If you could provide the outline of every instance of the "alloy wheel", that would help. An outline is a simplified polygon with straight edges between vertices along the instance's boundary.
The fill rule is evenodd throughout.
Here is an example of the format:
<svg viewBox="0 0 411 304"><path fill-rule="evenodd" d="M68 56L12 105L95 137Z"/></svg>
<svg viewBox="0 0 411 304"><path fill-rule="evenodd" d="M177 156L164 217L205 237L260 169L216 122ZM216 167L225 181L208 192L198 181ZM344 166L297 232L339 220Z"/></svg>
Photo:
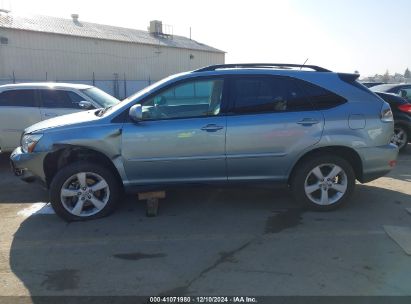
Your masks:
<svg viewBox="0 0 411 304"><path fill-rule="evenodd" d="M304 186L304 190L308 198L314 203L318 205L331 205L337 203L343 196L346 192L348 187L348 180L347 175L343 169L339 166L334 164L321 164L312 169L308 174L305 180Z"/></svg>
<svg viewBox="0 0 411 304"><path fill-rule="evenodd" d="M60 192L60 197L62 204L67 211L76 216L83 217L91 216L101 211L108 203L110 196L110 192L108 184L105 179L96 173L88 172L80 172L68 178L63 185Z"/></svg>

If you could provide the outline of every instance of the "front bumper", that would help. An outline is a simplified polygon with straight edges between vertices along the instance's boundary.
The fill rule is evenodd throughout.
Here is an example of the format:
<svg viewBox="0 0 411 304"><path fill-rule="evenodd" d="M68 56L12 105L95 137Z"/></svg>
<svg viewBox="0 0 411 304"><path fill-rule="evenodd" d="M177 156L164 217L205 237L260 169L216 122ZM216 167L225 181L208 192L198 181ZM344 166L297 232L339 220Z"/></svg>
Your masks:
<svg viewBox="0 0 411 304"><path fill-rule="evenodd" d="M398 149L396 145L392 144L388 144L383 146L362 148L357 150L362 160L363 168L363 173L361 179L359 179L361 183L366 183L381 177L385 175L391 171L395 165L398 154Z"/></svg>
<svg viewBox="0 0 411 304"><path fill-rule="evenodd" d="M21 147L17 147L12 153L10 157L10 162L13 173L17 176L22 180L26 182L32 182L37 180L41 182L42 184L46 184L45 179L46 181L43 166L45 156L46 158L46 153L24 153L21 149Z"/></svg>

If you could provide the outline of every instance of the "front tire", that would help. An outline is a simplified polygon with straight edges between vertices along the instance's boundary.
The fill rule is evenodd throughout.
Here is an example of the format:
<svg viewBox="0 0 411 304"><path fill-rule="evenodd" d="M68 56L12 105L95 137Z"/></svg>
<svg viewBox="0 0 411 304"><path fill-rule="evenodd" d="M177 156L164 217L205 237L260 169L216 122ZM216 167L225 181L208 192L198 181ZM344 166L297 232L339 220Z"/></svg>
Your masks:
<svg viewBox="0 0 411 304"><path fill-rule="evenodd" d="M319 211L323 211L334 210L344 205L353 192L355 185L355 175L352 167L345 159L335 156L322 154L308 159L297 167L291 182L291 188L295 199L306 208Z"/></svg>
<svg viewBox="0 0 411 304"><path fill-rule="evenodd" d="M108 169L102 166L85 162L76 162L60 169L54 178L50 186L50 200L53 208L57 215L67 221L79 221L100 218L108 215L113 212L121 196L122 189L120 184L115 175Z"/></svg>

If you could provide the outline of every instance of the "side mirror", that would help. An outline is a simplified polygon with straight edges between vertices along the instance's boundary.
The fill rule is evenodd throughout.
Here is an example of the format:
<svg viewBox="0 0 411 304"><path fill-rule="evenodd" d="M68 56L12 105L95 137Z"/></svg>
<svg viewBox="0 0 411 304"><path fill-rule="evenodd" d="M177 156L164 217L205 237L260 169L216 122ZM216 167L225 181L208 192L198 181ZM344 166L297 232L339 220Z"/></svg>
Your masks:
<svg viewBox="0 0 411 304"><path fill-rule="evenodd" d="M132 106L129 111L129 115L132 121L137 122L139 122L143 120L143 115L142 106L139 104L135 104L137 105Z"/></svg>
<svg viewBox="0 0 411 304"><path fill-rule="evenodd" d="M90 103L92 102L86 101L80 101L78 104L81 109L90 109L94 106Z"/></svg>

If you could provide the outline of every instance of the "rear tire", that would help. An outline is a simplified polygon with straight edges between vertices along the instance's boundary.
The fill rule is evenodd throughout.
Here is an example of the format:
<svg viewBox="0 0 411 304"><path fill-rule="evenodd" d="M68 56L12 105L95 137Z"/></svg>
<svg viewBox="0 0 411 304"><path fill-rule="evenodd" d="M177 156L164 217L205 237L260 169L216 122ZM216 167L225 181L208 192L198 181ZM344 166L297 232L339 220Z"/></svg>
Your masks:
<svg viewBox="0 0 411 304"><path fill-rule="evenodd" d="M352 166L344 159L340 157L327 154L320 154L306 160L297 167L291 181L291 187L295 200L300 203L306 208L318 211L325 211L334 210L344 205L353 192L355 185L355 175Z"/></svg>
<svg viewBox="0 0 411 304"><path fill-rule="evenodd" d="M55 176L50 186L50 200L53 208L57 215L67 221L81 221L99 218L109 215L115 208L121 197L122 191L122 187L116 176L108 169L102 166L85 162L76 162L63 167Z"/></svg>

